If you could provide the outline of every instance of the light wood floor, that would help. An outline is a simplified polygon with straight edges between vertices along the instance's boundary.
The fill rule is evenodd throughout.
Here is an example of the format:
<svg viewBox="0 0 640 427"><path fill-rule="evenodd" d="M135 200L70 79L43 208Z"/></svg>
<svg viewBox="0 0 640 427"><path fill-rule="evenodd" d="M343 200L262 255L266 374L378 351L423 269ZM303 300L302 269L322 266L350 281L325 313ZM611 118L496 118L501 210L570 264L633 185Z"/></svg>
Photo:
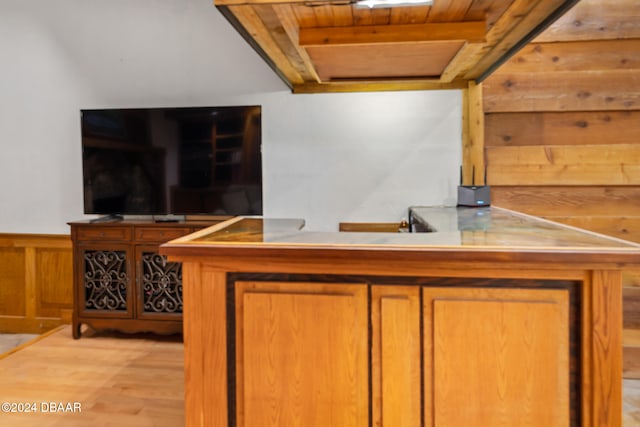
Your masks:
<svg viewBox="0 0 640 427"><path fill-rule="evenodd" d="M623 374L624 378L640 380L640 329L630 330L625 328L624 333L624 367Z"/></svg>
<svg viewBox="0 0 640 427"><path fill-rule="evenodd" d="M22 414L0 412L0 427L56 426L65 427L89 426L93 427L120 426L133 427L184 427L183 345L179 337L167 337L98 333L89 332L86 338L72 340L70 326L63 326L40 338L37 342L28 343L12 353L0 357L0 402L35 403L39 412ZM640 380L640 331L625 331L624 427L640 426ZM42 402L48 407L53 402L68 404L80 403L82 413L42 413Z"/></svg>
<svg viewBox="0 0 640 427"><path fill-rule="evenodd" d="M22 414L0 412L0 427L56 426L73 427L79 426L104 427L108 426L121 427L147 426L162 427L179 427L184 425L184 394L183 347L180 336L167 337L89 333L87 338L72 340L70 326L63 326L37 342L26 346L0 360L0 402L27 402L36 404L38 412ZM53 406L44 402L62 402L64 406L78 402L81 406L81 413L43 413L42 409Z"/></svg>

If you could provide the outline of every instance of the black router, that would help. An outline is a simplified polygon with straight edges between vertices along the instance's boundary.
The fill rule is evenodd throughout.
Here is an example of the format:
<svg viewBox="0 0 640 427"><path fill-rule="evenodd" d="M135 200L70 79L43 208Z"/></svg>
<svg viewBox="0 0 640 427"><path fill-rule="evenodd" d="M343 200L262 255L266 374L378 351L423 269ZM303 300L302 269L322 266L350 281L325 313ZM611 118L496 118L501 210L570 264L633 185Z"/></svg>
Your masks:
<svg viewBox="0 0 640 427"><path fill-rule="evenodd" d="M477 207L490 206L490 187L486 185L475 186L475 165L472 169L472 185L468 186L462 185L463 180L462 175L462 166L460 170L460 184L458 187L458 198L457 205L467 207ZM485 166L484 182L486 183L487 172Z"/></svg>

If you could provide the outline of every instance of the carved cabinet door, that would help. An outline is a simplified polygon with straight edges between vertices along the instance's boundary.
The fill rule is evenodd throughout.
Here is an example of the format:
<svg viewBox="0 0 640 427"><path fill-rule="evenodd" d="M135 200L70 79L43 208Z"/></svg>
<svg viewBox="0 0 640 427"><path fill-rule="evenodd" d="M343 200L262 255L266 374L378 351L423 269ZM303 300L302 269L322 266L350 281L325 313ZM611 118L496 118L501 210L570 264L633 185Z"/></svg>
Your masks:
<svg viewBox="0 0 640 427"><path fill-rule="evenodd" d="M138 278L137 283L137 318L144 319L167 320L181 320L183 311L182 292L182 267L181 263L167 261L166 257L158 253L158 246L136 246L136 258Z"/></svg>
<svg viewBox="0 0 640 427"><path fill-rule="evenodd" d="M78 287L76 291L78 300L80 304L79 311L82 316L114 318L133 318L134 307L132 287L134 283L132 259L132 254L128 245L114 244L84 244L77 247L77 255L80 260Z"/></svg>

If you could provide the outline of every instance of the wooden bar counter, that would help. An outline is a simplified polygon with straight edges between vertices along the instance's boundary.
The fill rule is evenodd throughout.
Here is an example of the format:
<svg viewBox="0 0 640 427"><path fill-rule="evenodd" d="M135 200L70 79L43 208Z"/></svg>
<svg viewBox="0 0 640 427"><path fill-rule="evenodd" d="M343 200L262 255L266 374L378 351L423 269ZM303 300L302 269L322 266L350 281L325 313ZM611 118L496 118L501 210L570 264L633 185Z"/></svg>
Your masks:
<svg viewBox="0 0 640 427"><path fill-rule="evenodd" d="M160 252L183 264L183 284L186 396L186 426L295 427L500 426L622 426L622 271L640 268L640 246L498 208L411 208L413 228L432 231L423 233L350 233L306 231L301 220L236 218L163 245Z"/></svg>

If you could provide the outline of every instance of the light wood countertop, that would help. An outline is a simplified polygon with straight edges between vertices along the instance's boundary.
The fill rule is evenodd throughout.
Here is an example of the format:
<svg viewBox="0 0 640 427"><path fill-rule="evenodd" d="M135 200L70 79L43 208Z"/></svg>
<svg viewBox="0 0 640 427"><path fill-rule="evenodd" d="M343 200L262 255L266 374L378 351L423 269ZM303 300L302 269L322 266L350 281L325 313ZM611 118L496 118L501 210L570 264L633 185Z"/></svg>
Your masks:
<svg viewBox="0 0 640 427"><path fill-rule="evenodd" d="M640 269L640 245L635 243L564 225L497 207L468 208L446 207L412 207L410 210L413 224L427 224L434 232L389 233L381 232L330 232L307 230L302 219L277 219L257 217L238 217L165 244L162 248L163 254L184 256L189 254L190 249L199 250L205 247L211 251L236 256L240 254L277 253L291 256L293 251L313 251L317 257L340 251L350 251L352 256L359 252L371 258L372 254L383 252L389 256L418 256L422 259L437 257L468 256L469 261L526 261L550 262L561 261L612 263Z"/></svg>

